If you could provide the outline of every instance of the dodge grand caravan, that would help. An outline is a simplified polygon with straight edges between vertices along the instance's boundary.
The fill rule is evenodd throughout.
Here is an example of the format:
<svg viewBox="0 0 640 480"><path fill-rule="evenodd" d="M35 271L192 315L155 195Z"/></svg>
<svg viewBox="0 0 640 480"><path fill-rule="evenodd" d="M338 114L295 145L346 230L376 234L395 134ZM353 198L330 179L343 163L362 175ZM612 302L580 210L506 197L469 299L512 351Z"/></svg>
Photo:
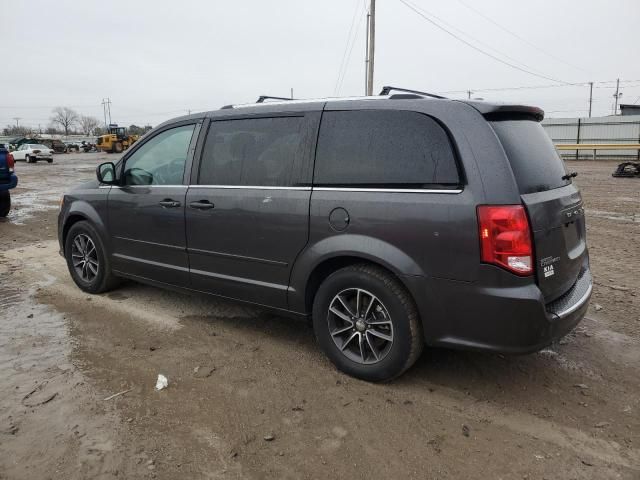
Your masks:
<svg viewBox="0 0 640 480"><path fill-rule="evenodd" d="M364 380L379 381L397 377L414 363L425 345L514 353L536 352L570 331L585 315L592 288L581 195L540 124L544 111L534 107L443 99L411 91L398 94L387 88L379 97L268 102L237 106L173 119L160 125L133 146L116 164L108 162L97 167L97 179L74 188L64 196L59 217L59 242L73 280L84 292L101 293L115 287L121 278L260 305L294 317L310 317L319 346L339 369Z"/></svg>

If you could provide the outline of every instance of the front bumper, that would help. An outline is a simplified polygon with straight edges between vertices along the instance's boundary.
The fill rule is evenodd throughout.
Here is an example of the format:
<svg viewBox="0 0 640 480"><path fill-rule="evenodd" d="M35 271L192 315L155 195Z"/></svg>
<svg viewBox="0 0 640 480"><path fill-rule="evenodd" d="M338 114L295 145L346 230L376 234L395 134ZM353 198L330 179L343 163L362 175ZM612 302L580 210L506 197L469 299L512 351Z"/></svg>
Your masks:
<svg viewBox="0 0 640 480"><path fill-rule="evenodd" d="M8 190L12 189L16 187L18 183L18 179L16 175L14 174L10 174L8 183L0 183L0 191Z"/></svg>
<svg viewBox="0 0 640 480"><path fill-rule="evenodd" d="M410 288L414 293L423 322L426 342L431 345L514 354L521 354L539 351L570 332L582 319L587 311L592 290L593 282L587 259L573 287L560 298L547 304L537 286L531 280L521 279L505 282L503 271L494 271L494 267L488 266L482 282L458 282L441 279L430 279L420 287L416 285ZM432 289L433 294L416 296L415 287Z"/></svg>

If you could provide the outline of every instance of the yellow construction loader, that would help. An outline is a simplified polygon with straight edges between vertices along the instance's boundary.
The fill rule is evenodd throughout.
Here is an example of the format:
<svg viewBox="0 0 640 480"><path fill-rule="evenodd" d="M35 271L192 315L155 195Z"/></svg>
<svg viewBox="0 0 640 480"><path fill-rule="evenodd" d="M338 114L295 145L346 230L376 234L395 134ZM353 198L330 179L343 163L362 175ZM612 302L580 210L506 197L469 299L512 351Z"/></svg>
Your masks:
<svg viewBox="0 0 640 480"><path fill-rule="evenodd" d="M120 153L127 149L139 139L139 135L128 135L125 127L120 127L116 124L110 124L109 126L108 133L97 138L96 147L104 152L111 153Z"/></svg>

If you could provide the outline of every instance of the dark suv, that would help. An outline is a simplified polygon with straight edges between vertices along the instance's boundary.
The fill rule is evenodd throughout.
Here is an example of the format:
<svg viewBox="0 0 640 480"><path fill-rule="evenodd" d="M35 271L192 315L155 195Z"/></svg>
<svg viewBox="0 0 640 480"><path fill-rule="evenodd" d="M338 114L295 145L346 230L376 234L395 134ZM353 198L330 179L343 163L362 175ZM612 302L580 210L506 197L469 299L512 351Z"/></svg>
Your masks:
<svg viewBox="0 0 640 480"><path fill-rule="evenodd" d="M411 366L426 345L516 353L535 352L570 331L585 315L592 288L581 196L540 124L544 114L539 108L433 98L413 92L374 97L276 102L224 107L220 110L177 118L161 124L128 151L117 164L107 162L98 167L96 180L79 186L65 195L59 217L59 241L74 282L86 292L99 293L114 287L119 277L252 303L297 317L311 317L319 345L341 371L372 381L394 378Z"/></svg>

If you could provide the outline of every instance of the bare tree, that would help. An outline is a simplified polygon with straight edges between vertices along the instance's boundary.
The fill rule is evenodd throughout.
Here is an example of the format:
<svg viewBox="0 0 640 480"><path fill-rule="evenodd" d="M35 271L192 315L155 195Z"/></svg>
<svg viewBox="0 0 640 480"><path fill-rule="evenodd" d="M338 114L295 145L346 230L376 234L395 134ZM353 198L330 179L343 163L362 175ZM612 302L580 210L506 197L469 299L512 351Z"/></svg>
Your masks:
<svg viewBox="0 0 640 480"><path fill-rule="evenodd" d="M100 122L95 117L82 115L80 118L79 123L82 130L85 135L92 135L98 126Z"/></svg>
<svg viewBox="0 0 640 480"><path fill-rule="evenodd" d="M77 112L70 108L66 107L57 107L52 111L53 115L51 119L52 123L59 125L64 131L65 135L68 135L71 128L74 125L79 121L79 116Z"/></svg>

